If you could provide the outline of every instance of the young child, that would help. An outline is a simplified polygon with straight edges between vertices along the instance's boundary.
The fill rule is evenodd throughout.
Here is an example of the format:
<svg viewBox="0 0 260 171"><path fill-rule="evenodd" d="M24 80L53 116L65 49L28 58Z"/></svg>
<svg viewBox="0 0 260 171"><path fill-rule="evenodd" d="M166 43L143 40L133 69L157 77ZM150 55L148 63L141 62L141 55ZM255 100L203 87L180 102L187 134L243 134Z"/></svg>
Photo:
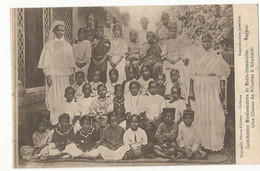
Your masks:
<svg viewBox="0 0 260 171"><path fill-rule="evenodd" d="M111 97L112 99L114 96L114 88L117 83L118 85L118 77L119 75L118 70L114 69L111 69L109 72L109 76L110 80L106 83L107 91L107 95Z"/></svg>
<svg viewBox="0 0 260 171"><path fill-rule="evenodd" d="M70 153L72 149L67 145L72 144L75 142L75 137L74 130L72 124L70 124L70 117L68 114L64 113L59 116L59 122L54 129L53 137L52 142L53 143L49 144L49 154L50 156L63 155Z"/></svg>
<svg viewBox="0 0 260 171"><path fill-rule="evenodd" d="M75 93L75 89L74 91L73 87L70 86L65 89L65 95L66 101L64 105L63 111L61 112L68 114L70 117L70 122L74 127L75 132L79 130L80 126L79 124L80 114L80 107L78 103L74 101Z"/></svg>
<svg viewBox="0 0 260 171"><path fill-rule="evenodd" d="M185 123L181 123L179 126L179 128L177 140L177 145L178 145L176 149L179 153L179 157L183 156L187 156L190 159L207 159L207 155L205 152L201 151L200 144L200 138L198 132L192 123L193 123L194 117L194 112L191 110L185 110L183 113L183 122Z"/></svg>
<svg viewBox="0 0 260 171"><path fill-rule="evenodd" d="M107 96L107 90L105 85L103 84L101 84L97 86L98 97L95 97L95 98L92 102L89 109L90 110L89 112L93 117L94 115L94 121L98 123L99 127L99 131L100 131L105 127L107 126L107 115L111 112L113 111L114 107L112 98L108 97Z"/></svg>
<svg viewBox="0 0 260 171"><path fill-rule="evenodd" d="M116 84L118 85L115 85L114 89L114 93L115 97L113 98L114 106L114 110L113 110L119 121L119 125L125 129L126 129L126 122L125 107L124 103L125 101L124 94L124 90L122 85L120 84Z"/></svg>
<svg viewBox="0 0 260 171"><path fill-rule="evenodd" d="M84 74L86 77L88 74L88 70L91 60L90 61L92 52L91 43L89 40L85 40L86 35L85 30L84 28L80 28L78 31L78 41L76 41L74 42L72 48L73 46L73 52L75 60L76 67L75 69L76 73L77 71L81 71L85 73Z"/></svg>
<svg viewBox="0 0 260 171"><path fill-rule="evenodd" d="M51 130L47 129L47 120L43 117L41 117L37 122L38 127L36 131L34 132L32 136L33 142L34 147L28 146L27 145L22 147L21 146L20 152L23 159L28 160L39 158L44 159L49 153L48 148L46 148L47 145L51 143L53 135L53 130L49 131Z"/></svg>
<svg viewBox="0 0 260 171"><path fill-rule="evenodd" d="M128 69L128 72L126 73L127 79L125 81L124 80L122 84L124 88L124 93L125 95L131 92L129 90L129 85L131 81L137 81L136 77L137 77L136 71L133 65L131 63Z"/></svg>
<svg viewBox="0 0 260 171"><path fill-rule="evenodd" d="M148 142L153 142L154 140L155 131L160 123L161 114L163 110L164 107L166 106L164 98L157 94L158 90L158 89L157 85L155 81L150 81L148 86L149 94L148 96L145 96L144 101L145 113L143 116L143 128L146 132L148 137Z"/></svg>
<svg viewBox="0 0 260 171"><path fill-rule="evenodd" d="M166 79L166 77L164 73L159 73L156 79L156 82L158 86L158 94L163 97L165 96L166 87L165 83Z"/></svg>
<svg viewBox="0 0 260 171"><path fill-rule="evenodd" d="M82 88L85 82L85 76L84 72L80 71L79 71L75 73L75 81L76 81L73 86L73 87L75 91L75 100L78 101L76 100L83 96Z"/></svg>
<svg viewBox="0 0 260 171"><path fill-rule="evenodd" d="M142 17L141 20L142 31L141 29L138 34L139 36L139 43L141 46L145 44L147 42L146 37L147 31L148 33L148 28L149 22L148 18L144 17Z"/></svg>
<svg viewBox="0 0 260 171"><path fill-rule="evenodd" d="M86 115L85 115L81 118L80 123L80 124L82 128L78 131L77 132L75 138L75 142L76 146L74 146L73 155L75 157L82 156L80 157L89 158L94 158L99 156L99 151L97 148L100 144L98 134L97 132L92 125L92 120L90 116Z"/></svg>
<svg viewBox="0 0 260 171"><path fill-rule="evenodd" d="M125 154L125 152L129 150L130 149L128 145L124 145L123 142L123 136L125 132L125 130L121 127L118 124L118 118L114 114L113 112L108 115L108 121L109 125L102 130L101 137L101 146L98 147L99 150L103 159L108 160L118 160L122 159Z"/></svg>
<svg viewBox="0 0 260 171"><path fill-rule="evenodd" d="M166 106L168 107L175 108L175 116L176 116L174 121L179 125L181 123L183 115L183 111L187 108L184 100L180 98L181 92L181 88L177 85L175 86L173 86L171 90L171 100L167 101L166 102Z"/></svg>
<svg viewBox="0 0 260 171"><path fill-rule="evenodd" d="M131 115L135 114L139 115L144 112L145 108L144 107L144 97L139 93L140 91L140 84L136 81L131 81L129 85L129 87L130 93L126 94L125 97L125 110L127 119L129 119Z"/></svg>
<svg viewBox="0 0 260 171"><path fill-rule="evenodd" d="M126 12L122 14L122 22L123 20L122 24L123 22L122 31L122 37L126 43L127 42L129 41L129 34L132 29L132 27L130 25L130 17L129 13Z"/></svg>
<svg viewBox="0 0 260 171"><path fill-rule="evenodd" d="M163 70L162 59L161 55L162 51L160 46L158 46L155 40L156 40L156 36L154 32L147 32L147 37L146 35L147 41L148 43L143 45L140 50L140 56L143 61L143 65L149 65L152 69L152 77L155 78L156 78L159 72L160 74Z"/></svg>
<svg viewBox="0 0 260 171"><path fill-rule="evenodd" d="M82 91L84 95L80 98L79 98L78 102L80 107L80 114L81 116L86 115L90 115L89 110L91 104L94 98L95 97L91 97L92 89L91 85L89 83L85 83L82 88Z"/></svg>
<svg viewBox="0 0 260 171"><path fill-rule="evenodd" d="M144 95L148 95L148 86L149 82L153 80L154 79L150 78L152 73L151 74L151 70L149 66L147 65L143 65L141 68L141 78L137 81L140 83L141 87L141 94Z"/></svg>
<svg viewBox="0 0 260 171"><path fill-rule="evenodd" d="M113 28L114 38L111 42L111 48L108 54L108 71L113 68L117 69L119 73L118 83L120 83L120 84L126 79L125 70L125 54L126 54L128 50L127 45L122 37L122 26L118 23L116 24L115 24Z"/></svg>
<svg viewBox="0 0 260 171"><path fill-rule="evenodd" d="M128 43L128 52L126 54L126 59L125 70L127 74L130 64L132 64L137 73L138 77L140 74L140 67L142 63L142 60L141 62L139 54L140 48L140 44L138 42L138 32L136 30L132 30L129 35L130 41Z"/></svg>
<svg viewBox="0 0 260 171"><path fill-rule="evenodd" d="M110 14L106 14L105 18L104 19L105 24L104 31L104 37L111 41L113 38L113 20L111 15Z"/></svg>
<svg viewBox="0 0 260 171"><path fill-rule="evenodd" d="M178 33L177 24L171 24L171 25L169 28L171 38L165 42L163 47L162 50L162 55L164 59L163 68L163 73L167 74L166 75L166 85L170 85L171 83L170 73L172 68L178 69L180 77L179 82L183 84L181 85L186 85L187 79L186 72L187 68L188 67L184 66L183 58L184 52L185 47L181 40L178 37ZM187 88L185 88L186 91ZM181 90L185 91L184 90L184 89Z"/></svg>
<svg viewBox="0 0 260 171"><path fill-rule="evenodd" d="M92 88L92 92L91 96L94 97L98 96L97 89L98 85L103 84L100 80L101 76L101 71L99 70L95 70L93 74L92 81L91 80L90 84Z"/></svg>
<svg viewBox="0 0 260 171"><path fill-rule="evenodd" d="M163 120L164 120L159 126L156 132L155 137L157 141L157 145L154 146L155 150L155 152L158 156L166 158L175 159L174 155L175 151L174 146L176 146L176 140L178 133L178 125L174 122L175 114L175 109L173 108L163 108Z"/></svg>
<svg viewBox="0 0 260 171"><path fill-rule="evenodd" d="M144 157L147 158L153 158L154 154L154 147L152 143L148 143L147 138L147 136L144 130L139 127L139 124L140 120L138 115L135 114L130 117L130 127L125 133L123 138L124 144L130 147L130 150L125 153L124 159L132 159Z"/></svg>

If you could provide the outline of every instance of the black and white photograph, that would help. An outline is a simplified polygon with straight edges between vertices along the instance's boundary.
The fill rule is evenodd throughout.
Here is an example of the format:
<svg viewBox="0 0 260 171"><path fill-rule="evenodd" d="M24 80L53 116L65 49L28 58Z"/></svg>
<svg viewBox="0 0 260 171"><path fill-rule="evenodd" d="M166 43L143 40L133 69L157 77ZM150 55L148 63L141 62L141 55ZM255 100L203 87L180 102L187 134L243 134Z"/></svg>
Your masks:
<svg viewBox="0 0 260 171"><path fill-rule="evenodd" d="M14 168L39 168L129 166L156 166L226 164L236 164L236 136L235 97L233 5L222 5L128 6L118 6L26 8L10 8L11 24L11 35L13 88L15 92L13 132L14 141L13 150Z"/></svg>

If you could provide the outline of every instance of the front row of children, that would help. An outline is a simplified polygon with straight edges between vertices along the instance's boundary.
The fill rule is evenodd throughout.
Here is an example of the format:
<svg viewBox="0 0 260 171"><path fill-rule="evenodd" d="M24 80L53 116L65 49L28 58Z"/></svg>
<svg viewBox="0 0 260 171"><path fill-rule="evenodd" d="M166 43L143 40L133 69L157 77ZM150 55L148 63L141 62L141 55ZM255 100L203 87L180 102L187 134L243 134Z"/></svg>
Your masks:
<svg viewBox="0 0 260 171"><path fill-rule="evenodd" d="M200 139L198 133L192 123L194 119L194 112L190 110L184 110L183 115L183 121L178 125L174 122L175 114L175 108L164 108L162 113L163 117L163 122L160 123L155 135L156 140L152 143L148 141L147 134L141 127L141 119L139 115L134 114L129 117L130 128L125 131L119 124L119 120L114 112L109 113L108 118L108 124L102 131L100 136L94 126L92 117L88 115L82 116L80 120L81 129L74 134L73 126L70 123L70 116L64 113L59 116L59 122L51 132L47 127L47 123L45 119L42 119L38 125L38 129L33 135L34 147L24 146L21 149L21 154L23 159L30 160L39 158L43 159L50 158L56 158L81 157L90 159L94 159L99 156L106 160L135 159L144 157L145 158L152 158L156 155L165 158L173 159L177 158L202 159L206 159L207 157L206 153L200 150Z"/></svg>

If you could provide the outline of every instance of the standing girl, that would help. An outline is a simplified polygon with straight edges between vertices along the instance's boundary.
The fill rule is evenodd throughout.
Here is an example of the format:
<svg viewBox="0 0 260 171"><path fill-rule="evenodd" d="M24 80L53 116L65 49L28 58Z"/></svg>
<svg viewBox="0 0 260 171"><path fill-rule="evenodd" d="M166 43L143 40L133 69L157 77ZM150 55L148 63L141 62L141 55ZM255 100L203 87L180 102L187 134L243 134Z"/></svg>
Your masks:
<svg viewBox="0 0 260 171"><path fill-rule="evenodd" d="M92 56L91 61L91 65L90 65L88 73L89 73L88 78L89 82L93 81L93 77L95 69L96 70L100 70L100 81L104 83L106 83L107 79L106 75L107 69L107 53L109 52L111 43L110 42L108 39L104 38L103 34L104 32L103 27L98 27L96 30L96 36L95 43L93 46Z"/></svg>
<svg viewBox="0 0 260 171"><path fill-rule="evenodd" d="M113 68L117 69L119 73L119 76L118 83L122 83L126 78L125 71L125 61L126 63L125 56L126 52L127 54L128 49L127 45L123 39L121 38L122 36L122 26L118 23L114 25L113 29L114 37L111 42L111 48L108 54L109 55L108 66L108 71Z"/></svg>
<svg viewBox="0 0 260 171"><path fill-rule="evenodd" d="M73 54L73 50L71 46L64 38L64 34L65 26L64 22L60 20L56 20L52 25L50 32L50 40L46 43L44 47L37 67L43 69L44 74L46 78L46 94L45 100L47 108L50 112L50 121L52 125L58 124L58 117L62 112L62 105L63 107L65 102L64 97L65 88L71 84L72 84L74 80L73 75L75 67L75 63Z"/></svg>

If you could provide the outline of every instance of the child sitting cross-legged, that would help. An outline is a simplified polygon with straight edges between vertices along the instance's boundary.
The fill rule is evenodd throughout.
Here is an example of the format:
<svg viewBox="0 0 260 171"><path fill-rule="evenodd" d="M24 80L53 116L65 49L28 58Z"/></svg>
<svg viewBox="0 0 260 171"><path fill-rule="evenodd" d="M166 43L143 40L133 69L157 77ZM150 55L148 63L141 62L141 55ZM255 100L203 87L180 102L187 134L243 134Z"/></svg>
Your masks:
<svg viewBox="0 0 260 171"><path fill-rule="evenodd" d="M187 109L185 102L181 97L181 89L179 85L176 85L172 87L171 92L171 100L166 101L166 106L171 108L175 108L175 119L174 121L179 125L181 123L183 115L183 112L186 108Z"/></svg>
<svg viewBox="0 0 260 171"><path fill-rule="evenodd" d="M74 127L75 134L80 128L79 122L80 116L80 108L79 103L76 102L74 98L75 96L75 90L70 86L65 89L65 95L64 95L66 99L65 103L63 107L63 111L61 112L68 114L70 117L70 122Z"/></svg>
<svg viewBox="0 0 260 171"><path fill-rule="evenodd" d="M90 116L86 115L83 115L80 121L81 128L82 127L76 134L75 138L75 142L76 146L72 146L74 147L73 152L73 156L76 157L80 156L81 157L88 158L92 159L99 156L99 151L97 148L100 144L99 140L100 140L96 130L95 129L92 125L92 120Z"/></svg>
<svg viewBox="0 0 260 171"><path fill-rule="evenodd" d="M74 85L73 86L73 87L75 91L75 97L74 99L76 100L83 96L83 94L82 89L85 82L85 76L84 72L80 71L79 71L75 73L75 81L76 81Z"/></svg>
<svg viewBox="0 0 260 171"><path fill-rule="evenodd" d="M140 120L138 115L134 114L130 116L130 127L125 133L123 138L124 144L130 147L130 150L125 153L124 159L133 159L145 157L146 158L153 158L154 154L154 147L152 143L148 143L147 136L144 130L139 127Z"/></svg>
<svg viewBox="0 0 260 171"><path fill-rule="evenodd" d="M44 117L40 117L37 122L37 126L38 124L37 130L33 133L32 137L33 141L33 147L28 145L21 147L20 151L21 155L24 160L29 160L39 158L43 159L47 157L49 154L48 148L45 147L52 142L53 130L51 130L47 129L47 121Z"/></svg>
<svg viewBox="0 0 260 171"><path fill-rule="evenodd" d="M122 127L118 125L118 119L114 112L111 112L108 116L108 121L109 125L102 130L101 137L101 146L98 147L98 148L103 159L108 160L118 160L122 159L125 154L130 148L128 145L124 145L123 142L123 136L125 132L125 131Z"/></svg>
<svg viewBox="0 0 260 171"><path fill-rule="evenodd" d="M156 133L155 137L157 141L157 145L154 146L156 154L161 157L173 159L175 158L174 155L175 151L174 146L176 146L176 140L178 132L178 125L174 122L175 110L174 108L163 108L163 120L164 120L159 126L156 132Z"/></svg>
<svg viewBox="0 0 260 171"><path fill-rule="evenodd" d="M186 157L190 159L207 159L207 154L203 151L201 151L200 144L200 138L198 132L192 123L194 119L194 111L190 110L184 110L183 115L183 123L180 124L177 138L177 146L175 147L178 152L178 158Z"/></svg>
<svg viewBox="0 0 260 171"><path fill-rule="evenodd" d="M70 143L73 147L75 140L75 136L73 127L70 123L70 117L68 114L64 113L59 116L58 121L59 121L54 130L52 142L48 146L49 150L49 154L50 156L54 156L58 158L70 153L73 152L73 148L71 148Z"/></svg>

